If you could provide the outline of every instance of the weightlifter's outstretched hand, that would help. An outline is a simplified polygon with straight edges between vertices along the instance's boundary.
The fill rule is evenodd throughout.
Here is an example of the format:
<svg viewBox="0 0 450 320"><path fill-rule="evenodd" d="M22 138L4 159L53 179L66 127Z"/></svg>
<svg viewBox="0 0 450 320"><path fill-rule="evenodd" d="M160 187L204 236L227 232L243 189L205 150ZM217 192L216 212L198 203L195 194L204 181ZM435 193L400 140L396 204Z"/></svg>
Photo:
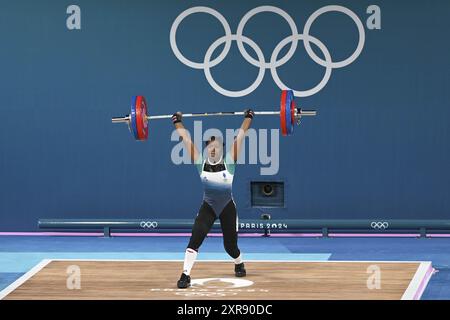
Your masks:
<svg viewBox="0 0 450 320"><path fill-rule="evenodd" d="M179 110L178 112L174 113L171 119L172 119L173 124L176 125L174 124L178 123L182 122L182 114Z"/></svg>
<svg viewBox="0 0 450 320"><path fill-rule="evenodd" d="M253 118L255 114L253 110L251 109L247 109L245 110L244 111L244 116L247 120L247 118L252 119L253 119Z"/></svg>

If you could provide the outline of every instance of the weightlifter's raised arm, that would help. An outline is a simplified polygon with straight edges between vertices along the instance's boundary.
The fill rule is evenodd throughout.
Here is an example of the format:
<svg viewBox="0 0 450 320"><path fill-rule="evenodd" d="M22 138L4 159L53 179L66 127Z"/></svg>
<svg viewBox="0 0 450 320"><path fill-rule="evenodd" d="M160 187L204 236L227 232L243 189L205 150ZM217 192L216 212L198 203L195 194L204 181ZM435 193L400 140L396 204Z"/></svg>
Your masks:
<svg viewBox="0 0 450 320"><path fill-rule="evenodd" d="M176 112L172 117L172 121L177 131L177 132L183 141L186 147L189 152L192 162L195 163L199 158L200 154L198 150L195 145L190 138L189 132L186 130L182 122L182 113L180 112Z"/></svg>
<svg viewBox="0 0 450 320"><path fill-rule="evenodd" d="M245 137L246 132L250 127L252 120L254 116L254 111L250 109L248 109L244 111L244 121L243 121L240 129L239 130L230 152L231 157L235 163L236 162L237 162L241 149L242 143Z"/></svg>

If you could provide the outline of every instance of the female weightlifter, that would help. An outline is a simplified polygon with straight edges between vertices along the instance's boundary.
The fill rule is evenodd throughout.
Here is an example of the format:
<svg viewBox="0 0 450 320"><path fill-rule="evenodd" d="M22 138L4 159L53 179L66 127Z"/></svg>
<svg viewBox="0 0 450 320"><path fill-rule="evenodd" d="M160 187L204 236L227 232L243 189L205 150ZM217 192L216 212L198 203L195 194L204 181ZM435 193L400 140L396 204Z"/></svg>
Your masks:
<svg viewBox="0 0 450 320"><path fill-rule="evenodd" d="M194 223L190 240L186 250L182 274L177 283L177 288L188 288L191 282L190 273L196 259L200 246L210 230L215 220L219 217L221 225L225 250L234 260L236 277L245 277L246 273L241 253L238 247L238 224L236 208L232 194L232 185L235 167L241 148L242 142L254 116L254 112L248 108L244 113L245 118L230 150L225 156L223 151L224 143L219 137L211 136L206 143L207 158L203 160L203 156L199 152L187 133L182 123L182 115L180 111L173 115L172 120L179 135L184 142L190 155L192 161L197 167L204 189L204 194L202 203Z"/></svg>

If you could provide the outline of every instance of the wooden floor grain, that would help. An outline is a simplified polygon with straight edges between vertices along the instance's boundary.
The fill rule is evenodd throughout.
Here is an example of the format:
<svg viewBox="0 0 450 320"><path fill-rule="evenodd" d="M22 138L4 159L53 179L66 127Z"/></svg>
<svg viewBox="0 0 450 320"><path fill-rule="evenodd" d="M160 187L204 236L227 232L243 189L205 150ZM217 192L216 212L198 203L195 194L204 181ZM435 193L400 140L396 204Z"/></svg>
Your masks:
<svg viewBox="0 0 450 320"><path fill-rule="evenodd" d="M246 262L248 276L244 278L234 278L234 267L232 262L197 262L191 275L193 280L212 278L201 285L197 285L185 290L177 289L176 284L182 268L182 262L169 261L53 261L5 298L7 299L218 299L387 299L400 299L411 281L420 263L355 262ZM81 272L80 283L82 288L70 290L66 287L69 275L66 269L72 265L78 266ZM381 269L381 289L368 289L367 281L371 274L367 272L369 267L375 265ZM227 278L224 282L219 278ZM240 279L246 280L241 284Z"/></svg>

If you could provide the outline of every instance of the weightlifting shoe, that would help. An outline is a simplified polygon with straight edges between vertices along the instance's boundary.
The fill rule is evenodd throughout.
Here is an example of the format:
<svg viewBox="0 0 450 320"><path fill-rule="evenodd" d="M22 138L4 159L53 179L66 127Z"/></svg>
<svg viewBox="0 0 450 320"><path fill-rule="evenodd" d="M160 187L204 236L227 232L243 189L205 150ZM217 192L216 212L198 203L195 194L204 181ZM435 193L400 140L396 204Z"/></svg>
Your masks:
<svg viewBox="0 0 450 320"><path fill-rule="evenodd" d="M246 272L245 268L244 263L239 263L241 264L235 264L235 276L238 277L244 277L246 276Z"/></svg>
<svg viewBox="0 0 450 320"><path fill-rule="evenodd" d="M190 276L189 276L184 273L183 272L180 278L177 283L177 287L181 289L184 289L190 287L191 280Z"/></svg>

